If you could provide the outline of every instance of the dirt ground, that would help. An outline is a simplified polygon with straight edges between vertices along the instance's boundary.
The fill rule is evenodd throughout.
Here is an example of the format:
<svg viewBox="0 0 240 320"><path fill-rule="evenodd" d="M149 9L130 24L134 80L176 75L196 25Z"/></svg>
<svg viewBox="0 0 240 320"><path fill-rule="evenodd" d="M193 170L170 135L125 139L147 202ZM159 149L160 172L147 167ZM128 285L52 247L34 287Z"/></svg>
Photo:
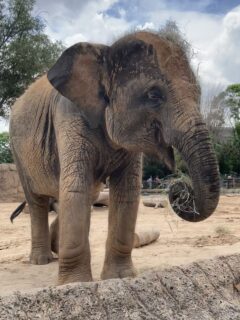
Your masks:
<svg viewBox="0 0 240 320"><path fill-rule="evenodd" d="M229 195L221 197L219 205L213 216L204 222L194 224L180 220L169 208L151 208L140 205L137 226L137 230L160 230L160 237L158 241L142 248L134 249L133 258L136 267L139 273L147 270L189 263L201 259L211 258L218 255L226 255L236 253L240 253L240 195ZM30 250L30 223L28 214L22 214L11 224L9 220L10 213L16 208L17 203L0 203L0 295L8 295L18 290L24 292L37 288L55 285L57 277L57 271L58 263L56 258L54 262L47 265L39 266L29 264L28 257ZM94 208L92 214L90 236L92 259L92 266L93 276L95 280L99 279L103 263L105 242L107 234L107 208ZM55 214L51 213L49 216L50 223L53 219ZM158 195L151 198L159 199Z"/></svg>

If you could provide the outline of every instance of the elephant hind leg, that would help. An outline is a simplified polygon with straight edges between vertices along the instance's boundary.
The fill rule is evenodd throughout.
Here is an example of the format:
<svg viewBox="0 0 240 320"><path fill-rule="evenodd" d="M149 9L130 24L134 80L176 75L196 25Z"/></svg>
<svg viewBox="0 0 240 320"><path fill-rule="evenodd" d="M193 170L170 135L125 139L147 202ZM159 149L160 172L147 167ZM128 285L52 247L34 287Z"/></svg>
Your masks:
<svg viewBox="0 0 240 320"><path fill-rule="evenodd" d="M29 207L31 223L31 247L30 262L33 264L37 264L39 265L46 264L52 260L53 258L51 251L49 229L48 222L49 200L49 196L42 196L35 194L32 190L30 180L26 178L29 176L24 166L20 160L17 152L15 151L14 144L12 144L12 149L14 157L20 180L22 184L24 191L25 196Z"/></svg>
<svg viewBox="0 0 240 320"><path fill-rule="evenodd" d="M48 221L49 199L48 197L45 197L33 195L29 196L28 194L27 199L29 207L31 220L31 232L32 244L31 248L30 261L32 264L36 264L41 265L49 263L53 258L51 251L50 237L49 230Z"/></svg>

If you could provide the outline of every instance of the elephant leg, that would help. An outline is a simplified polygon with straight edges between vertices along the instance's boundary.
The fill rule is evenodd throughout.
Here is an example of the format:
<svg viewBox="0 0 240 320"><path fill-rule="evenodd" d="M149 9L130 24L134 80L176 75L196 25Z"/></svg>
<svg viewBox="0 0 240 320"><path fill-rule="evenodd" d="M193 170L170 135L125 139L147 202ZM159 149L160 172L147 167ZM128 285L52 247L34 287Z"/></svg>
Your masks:
<svg viewBox="0 0 240 320"><path fill-rule="evenodd" d="M50 227L51 247L52 251L57 254L58 254L59 250L59 220L58 215L51 224ZM105 185L101 183L94 186L92 194L92 203L95 203L99 198L100 192L101 194L100 190L103 190L104 186ZM59 211L59 205L57 201L52 202L52 206L55 212L58 213ZM107 205L108 203L108 193L107 195ZM105 200L106 196L104 199Z"/></svg>
<svg viewBox="0 0 240 320"><path fill-rule="evenodd" d="M87 281L92 281L92 278L90 262L90 250L89 239L88 239L90 223L91 203L91 199L87 190L82 190L76 187L76 191L69 191L60 195L59 220L59 273L58 284L63 284L72 282Z"/></svg>
<svg viewBox="0 0 240 320"><path fill-rule="evenodd" d="M91 281L92 277L90 261L91 260L89 238L90 219L92 199L92 192L94 184L93 171L93 163L95 160L94 155L96 151L92 143L89 143L88 139L83 138L87 130L83 125L83 121L74 113L72 118L66 120L64 115L64 122L60 115L56 122L59 123L56 127L56 135L61 169L59 183L59 208L58 212L59 226L59 248L58 259L59 263L58 280L58 285L74 282L82 282Z"/></svg>
<svg viewBox="0 0 240 320"><path fill-rule="evenodd" d="M132 261L131 254L134 242L134 234L139 201L141 182L141 155L135 155L134 158L130 159L125 168L120 170L110 177L110 192L109 215L108 237L107 237L105 258L103 270L101 276L102 279L117 278L121 278L135 275L135 270Z"/></svg>
<svg viewBox="0 0 240 320"><path fill-rule="evenodd" d="M32 242L30 258L30 262L33 264L38 264L40 265L49 263L53 258L51 251L49 230L48 221L48 215L49 201L47 197L42 197L32 196L27 198L30 212L31 224L31 234Z"/></svg>
<svg viewBox="0 0 240 320"><path fill-rule="evenodd" d="M48 197L39 196L33 193L30 186L28 181L26 178L28 175L25 170L24 166L20 162L13 146L12 145L13 153L18 172L25 195L29 208L31 224L31 244L30 263L40 265L49 263L53 258L51 251L49 229L48 221L49 201Z"/></svg>

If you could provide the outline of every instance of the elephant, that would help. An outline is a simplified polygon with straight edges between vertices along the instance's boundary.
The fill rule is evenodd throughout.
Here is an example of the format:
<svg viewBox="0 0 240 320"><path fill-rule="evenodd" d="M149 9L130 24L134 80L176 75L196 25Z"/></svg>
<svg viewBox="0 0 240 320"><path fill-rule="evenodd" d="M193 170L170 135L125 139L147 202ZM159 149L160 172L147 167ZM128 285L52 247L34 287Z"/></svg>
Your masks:
<svg viewBox="0 0 240 320"><path fill-rule="evenodd" d="M46 264L52 260L51 243L48 222L48 204L51 197L59 201L59 252L58 285L81 281L93 281L90 263L91 257L89 242L90 215L92 199L101 184L108 176L110 189L109 206L108 231L103 269L101 275L101 279L130 277L136 274L131 255L134 241L134 234L140 195L142 172L142 153L154 155L167 164L170 169L174 170L174 147L178 150L187 164L192 183L196 211L192 212L179 211L178 215L187 221L196 222L204 220L214 212L219 200L219 174L218 167L208 131L199 111L200 87L192 69L187 55L180 41L173 36L147 31L137 31L122 37L110 46L90 43L78 43L65 50L60 57L47 73L35 81L16 102L12 108L10 119L10 138L12 151L30 210L31 224L31 247L30 262L34 264Z"/></svg>

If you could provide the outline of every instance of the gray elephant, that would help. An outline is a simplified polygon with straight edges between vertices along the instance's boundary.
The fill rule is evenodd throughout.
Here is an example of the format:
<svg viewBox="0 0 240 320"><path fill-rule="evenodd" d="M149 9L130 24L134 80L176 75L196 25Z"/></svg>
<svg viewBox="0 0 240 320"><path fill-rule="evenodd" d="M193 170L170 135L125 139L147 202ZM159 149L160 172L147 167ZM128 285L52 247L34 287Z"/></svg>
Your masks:
<svg viewBox="0 0 240 320"><path fill-rule="evenodd" d="M192 182L197 212L178 211L179 216L188 221L200 221L211 215L217 205L219 196L219 177L217 164L208 133L198 109L200 90L185 52L174 38L149 32L137 32L123 37L111 46L96 45L88 43L79 43L66 50L47 74L36 81L15 104L12 110L10 125L11 144L14 157L30 210L32 243L30 262L36 264L46 264L52 259L48 220L49 197L59 200L59 268L58 283L63 284L71 282L92 280L90 261L89 233L91 204L93 195L106 178L110 177L109 225L102 279L131 276L136 275L131 257L141 184L142 152L156 155L170 167L174 167L173 146L178 149L187 163Z"/></svg>

